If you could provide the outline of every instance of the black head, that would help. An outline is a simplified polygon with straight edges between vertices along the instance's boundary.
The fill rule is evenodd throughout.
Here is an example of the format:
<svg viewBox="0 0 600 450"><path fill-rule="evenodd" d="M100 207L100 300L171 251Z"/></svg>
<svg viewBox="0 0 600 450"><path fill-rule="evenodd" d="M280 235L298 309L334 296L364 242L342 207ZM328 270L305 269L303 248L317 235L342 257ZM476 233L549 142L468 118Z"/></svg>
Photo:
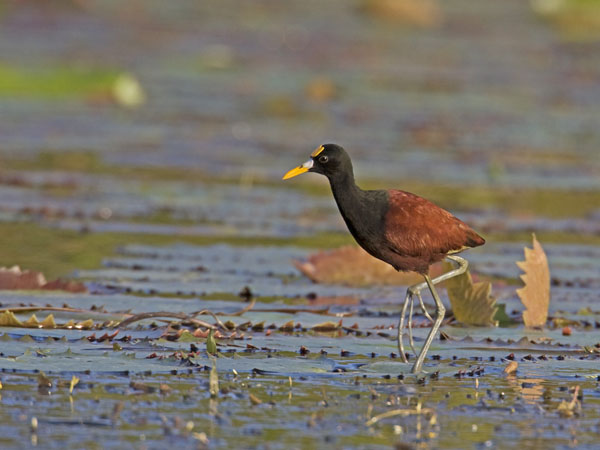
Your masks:
<svg viewBox="0 0 600 450"><path fill-rule="evenodd" d="M299 166L291 170L284 175L283 180L288 179L306 172L313 172L325 175L330 179L340 176L353 176L352 164L350 158L346 152L341 146L334 144L324 144L311 153L311 159Z"/></svg>

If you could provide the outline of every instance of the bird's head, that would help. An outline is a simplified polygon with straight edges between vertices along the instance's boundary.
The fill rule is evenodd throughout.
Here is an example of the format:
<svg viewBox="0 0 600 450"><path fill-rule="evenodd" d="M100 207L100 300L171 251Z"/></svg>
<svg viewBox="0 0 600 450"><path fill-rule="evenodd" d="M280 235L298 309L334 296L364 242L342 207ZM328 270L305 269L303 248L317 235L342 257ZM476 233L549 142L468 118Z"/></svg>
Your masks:
<svg viewBox="0 0 600 450"><path fill-rule="evenodd" d="M289 171L283 176L283 180L285 180L307 172L314 172L322 174L330 178L342 174L352 174L352 165L349 156L341 146L334 144L325 144L320 146L311 153L309 160L297 167Z"/></svg>

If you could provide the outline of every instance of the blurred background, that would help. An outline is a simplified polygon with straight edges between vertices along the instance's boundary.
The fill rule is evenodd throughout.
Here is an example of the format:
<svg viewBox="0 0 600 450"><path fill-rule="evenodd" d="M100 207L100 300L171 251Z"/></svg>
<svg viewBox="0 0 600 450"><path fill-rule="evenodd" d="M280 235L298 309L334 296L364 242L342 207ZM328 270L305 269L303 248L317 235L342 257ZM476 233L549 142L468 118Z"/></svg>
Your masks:
<svg viewBox="0 0 600 450"><path fill-rule="evenodd" d="M195 243L289 244L326 249L351 242L324 179L313 174L284 183L279 179L286 170L300 163L322 142L342 144L352 155L359 184L365 188L396 187L428 197L463 218L493 242L530 242L530 232L535 230L541 242L600 244L600 0L506 0L498 1L436 0L221 1L103 0L0 1L0 265L16 264L61 276L77 268L98 267L103 257L127 242L159 244L180 241Z"/></svg>

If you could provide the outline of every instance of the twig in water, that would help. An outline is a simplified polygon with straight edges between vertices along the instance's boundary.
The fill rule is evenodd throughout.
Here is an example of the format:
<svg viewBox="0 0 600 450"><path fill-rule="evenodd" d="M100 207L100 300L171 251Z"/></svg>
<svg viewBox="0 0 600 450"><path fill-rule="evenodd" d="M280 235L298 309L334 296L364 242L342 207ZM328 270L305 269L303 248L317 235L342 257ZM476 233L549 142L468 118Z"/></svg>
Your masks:
<svg viewBox="0 0 600 450"><path fill-rule="evenodd" d="M121 328L129 325L132 323L149 318L158 317L166 317L189 321L195 324L195 325L207 328L214 329L218 328L218 327L203 321L196 319L192 317L194 315L188 315L184 313L179 313L167 312L161 311L163 312L150 312L137 314L130 317L126 319L114 326L114 328ZM228 329L223 325L221 321L217 319L219 326L226 330Z"/></svg>
<svg viewBox="0 0 600 450"><path fill-rule="evenodd" d="M385 412L369 419L365 424L367 426L371 426L383 419L396 416L407 417L413 415L434 414L433 409L429 408L419 408L415 409L397 409Z"/></svg>

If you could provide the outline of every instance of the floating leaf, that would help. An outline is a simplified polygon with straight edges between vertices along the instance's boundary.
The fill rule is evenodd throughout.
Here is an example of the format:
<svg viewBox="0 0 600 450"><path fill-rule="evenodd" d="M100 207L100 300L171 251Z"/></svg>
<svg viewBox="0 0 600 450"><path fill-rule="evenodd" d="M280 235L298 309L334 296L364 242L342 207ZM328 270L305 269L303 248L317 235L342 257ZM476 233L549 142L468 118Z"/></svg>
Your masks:
<svg viewBox="0 0 600 450"><path fill-rule="evenodd" d="M292 320L290 320L280 327L279 330L285 332L293 332L294 328L294 321Z"/></svg>
<svg viewBox="0 0 600 450"><path fill-rule="evenodd" d="M234 330L236 328L236 324L233 321L229 320L224 323L225 328L227 328L229 330Z"/></svg>
<svg viewBox="0 0 600 450"><path fill-rule="evenodd" d="M491 296L491 283L487 282L488 281L473 283L470 273L468 271L463 274L454 277L446 281L446 287L454 315L457 320L463 324L481 326L497 326L498 322L494 318L498 310L495 298ZM445 262L443 267L447 271L454 269L451 263Z"/></svg>
<svg viewBox="0 0 600 450"><path fill-rule="evenodd" d="M12 311L5 311L0 314L0 326L14 327L31 328L56 328L56 324L52 314L48 315L42 322L39 322L35 314L32 314L26 321L22 322L16 317Z"/></svg>
<svg viewBox="0 0 600 450"><path fill-rule="evenodd" d="M39 326L39 322L35 314L32 314L32 315L29 319L24 322L23 321L23 326L26 327L30 328L37 327Z"/></svg>
<svg viewBox="0 0 600 450"><path fill-rule="evenodd" d="M0 314L0 326L13 327L22 327L23 323L18 319L16 317L11 311L6 311Z"/></svg>
<svg viewBox="0 0 600 450"><path fill-rule="evenodd" d="M206 342L206 352L212 355L216 355L217 351L217 347L214 335L214 330L210 328Z"/></svg>
<svg viewBox="0 0 600 450"><path fill-rule="evenodd" d="M335 331L341 327L341 322L335 323L337 322L328 321L316 325L311 328L315 331L322 332Z"/></svg>
<svg viewBox="0 0 600 450"><path fill-rule="evenodd" d="M87 319L87 320L80 322L75 325L75 328L80 329L91 329L93 326L93 320L91 319Z"/></svg>
<svg viewBox="0 0 600 450"><path fill-rule="evenodd" d="M41 327L46 328L56 328L56 324L54 320L54 318L52 314L50 314L40 323Z"/></svg>
<svg viewBox="0 0 600 450"><path fill-rule="evenodd" d="M523 313L523 318L524 322L527 327L539 327L544 325L547 321L550 296L550 276L546 254L533 233L533 249L524 248L525 261L520 261L516 263L519 268L525 272L520 276L525 286L517 290L517 294L526 309Z"/></svg>

